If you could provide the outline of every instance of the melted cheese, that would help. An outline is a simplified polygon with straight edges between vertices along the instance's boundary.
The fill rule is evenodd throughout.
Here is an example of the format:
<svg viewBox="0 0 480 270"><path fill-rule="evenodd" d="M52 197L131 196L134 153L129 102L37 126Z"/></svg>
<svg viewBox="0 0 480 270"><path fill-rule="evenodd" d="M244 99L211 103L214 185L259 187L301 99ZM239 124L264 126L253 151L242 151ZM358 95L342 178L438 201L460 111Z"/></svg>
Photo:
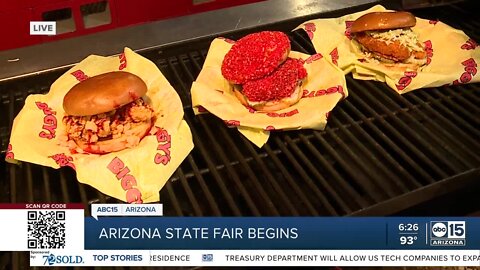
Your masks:
<svg viewBox="0 0 480 270"><path fill-rule="evenodd" d="M393 29L395 30L381 31L367 31L366 33L372 37L383 41L389 44L395 41L397 41L408 48L413 51L423 51L424 49L422 48L417 36L411 29Z"/></svg>

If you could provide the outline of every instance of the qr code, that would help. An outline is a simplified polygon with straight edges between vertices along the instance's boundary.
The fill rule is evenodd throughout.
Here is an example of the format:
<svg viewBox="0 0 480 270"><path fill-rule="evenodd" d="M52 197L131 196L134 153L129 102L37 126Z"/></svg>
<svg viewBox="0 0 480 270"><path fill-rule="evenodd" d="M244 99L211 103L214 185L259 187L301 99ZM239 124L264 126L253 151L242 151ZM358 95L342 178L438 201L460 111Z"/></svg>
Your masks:
<svg viewBox="0 0 480 270"><path fill-rule="evenodd" d="M61 249L65 248L65 211L28 211L28 249Z"/></svg>

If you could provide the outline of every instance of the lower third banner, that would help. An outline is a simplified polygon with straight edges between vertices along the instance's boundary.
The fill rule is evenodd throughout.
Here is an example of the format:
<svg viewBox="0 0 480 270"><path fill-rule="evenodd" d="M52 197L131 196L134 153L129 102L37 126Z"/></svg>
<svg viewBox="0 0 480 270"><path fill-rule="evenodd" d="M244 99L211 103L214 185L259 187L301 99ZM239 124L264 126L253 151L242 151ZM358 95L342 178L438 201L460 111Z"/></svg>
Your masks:
<svg viewBox="0 0 480 270"><path fill-rule="evenodd" d="M397 249L410 250L414 249L437 250L480 250L480 219L474 218L350 218L279 217L239 218L234 217L208 218L173 217L102 217L97 220L93 218L85 218L85 250L207 250L341 250L382 250Z"/></svg>

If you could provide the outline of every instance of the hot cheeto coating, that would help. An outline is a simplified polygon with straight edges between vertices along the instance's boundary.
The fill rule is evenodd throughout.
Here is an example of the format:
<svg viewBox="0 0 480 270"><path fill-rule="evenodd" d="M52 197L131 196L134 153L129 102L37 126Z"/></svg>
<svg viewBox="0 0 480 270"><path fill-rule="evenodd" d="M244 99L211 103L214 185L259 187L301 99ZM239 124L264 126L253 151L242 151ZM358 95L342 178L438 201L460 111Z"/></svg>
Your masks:
<svg viewBox="0 0 480 270"><path fill-rule="evenodd" d="M250 80L258 79L272 73L287 57L290 50L290 42L288 36L282 32L272 31L261 32L250 34L238 40L232 47L226 55L223 61L221 69L223 76L232 83L237 84L242 84Z"/></svg>
<svg viewBox="0 0 480 270"><path fill-rule="evenodd" d="M242 92L249 100L255 102L277 100L291 96L297 86L299 81L303 79L307 76L307 72L303 65L303 61L296 59L288 58L280 67L271 74L263 78L256 80L246 82L243 86Z"/></svg>

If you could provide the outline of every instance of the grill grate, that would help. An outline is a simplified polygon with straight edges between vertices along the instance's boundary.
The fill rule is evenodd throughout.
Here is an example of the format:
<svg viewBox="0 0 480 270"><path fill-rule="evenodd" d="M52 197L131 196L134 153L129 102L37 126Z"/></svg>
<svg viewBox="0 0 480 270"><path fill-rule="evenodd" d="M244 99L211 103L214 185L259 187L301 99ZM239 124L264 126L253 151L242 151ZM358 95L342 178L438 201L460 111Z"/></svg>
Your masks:
<svg viewBox="0 0 480 270"><path fill-rule="evenodd" d="M306 216L391 215L462 188L475 186L475 180L480 178L480 119L480 84L475 84L418 90L399 96L382 83L356 80L346 76L350 95L332 111L327 128L323 131L302 130L272 134L267 145L259 150L234 129L227 128L221 120L211 115L194 116L190 103L190 86L200 71L212 37L141 53L155 62L179 94L185 108L185 119L191 128L195 147L160 193L166 216ZM13 118L22 107L26 96L33 93L45 93L53 81L66 70L24 78L0 84L0 149L2 153L0 165L0 187L7 195L0 197L0 202L81 202L85 204L118 202L76 181L74 171L69 168L56 170L32 164L10 165L3 161ZM463 30L478 42L480 21L462 4L454 6L417 11L422 18L438 19ZM315 52L304 32L290 33L293 50L311 54ZM27 258L15 252L12 256L0 254L0 270L7 267L22 268L26 265ZM234 39L245 34L237 32L225 36ZM268 28L290 29L275 25ZM475 18L460 21L453 18Z"/></svg>
<svg viewBox="0 0 480 270"><path fill-rule="evenodd" d="M306 130L273 134L268 144L259 150L234 130L226 127L222 121L211 115L194 116L191 109L189 92L191 84L201 70L210 39L180 46L172 46L144 53L146 57L153 59L178 92L184 105L185 117L193 132L195 148L172 177L172 179L161 192L167 215L209 216L232 215L274 216L283 215L349 215L443 180L473 170L475 174L480 164L478 138L480 134L478 117L480 93L478 84L427 89L399 96L382 83L355 80L347 75L347 82L350 92L350 97L335 108L325 131ZM74 171L67 169L56 170L26 163L19 166L8 165L2 162L0 168L9 181L2 181L2 186L10 195L1 199L5 202L57 201L90 203L116 201L74 180ZM1 111L8 115L0 119L1 150L5 151L13 119L21 108L27 95L47 92L49 86L63 71L37 76L1 85ZM293 50L311 54L316 52L304 32L291 32ZM233 33L231 38L239 37L242 33Z"/></svg>

